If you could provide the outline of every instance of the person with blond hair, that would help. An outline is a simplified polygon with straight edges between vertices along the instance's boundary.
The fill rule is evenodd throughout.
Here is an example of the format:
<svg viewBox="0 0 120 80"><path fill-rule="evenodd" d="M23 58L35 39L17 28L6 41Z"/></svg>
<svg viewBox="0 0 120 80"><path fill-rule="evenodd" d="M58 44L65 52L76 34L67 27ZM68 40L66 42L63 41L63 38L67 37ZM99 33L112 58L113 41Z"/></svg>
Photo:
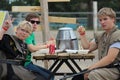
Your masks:
<svg viewBox="0 0 120 80"><path fill-rule="evenodd" d="M0 80L28 80L46 80L41 76L35 75L35 74L24 67L24 64L26 60L26 56L28 53L28 49L27 45L24 41L32 32L33 28L31 23L27 21L23 21L18 25L16 30L15 35L13 35L5 34L8 29L10 28L12 23L11 20L6 20L0 31Z"/></svg>
<svg viewBox="0 0 120 80"><path fill-rule="evenodd" d="M80 37L82 45L84 49L90 49L88 50L93 51L97 49L98 49L98 53L99 61L95 63L87 68L88 71L91 70L90 72L84 74L84 79L81 79L80 77L81 75L76 76L71 80L79 80L77 79L84 80L115 80L119 79L120 75L120 30L118 29L117 28L115 24L116 22L116 14L114 10L111 8L105 7L99 10L97 16L98 14L98 18L100 25L101 23L101 28L105 31L98 33L95 34L95 38L91 41L89 42L86 37L85 32L85 31L84 27L79 27L78 30Z"/></svg>

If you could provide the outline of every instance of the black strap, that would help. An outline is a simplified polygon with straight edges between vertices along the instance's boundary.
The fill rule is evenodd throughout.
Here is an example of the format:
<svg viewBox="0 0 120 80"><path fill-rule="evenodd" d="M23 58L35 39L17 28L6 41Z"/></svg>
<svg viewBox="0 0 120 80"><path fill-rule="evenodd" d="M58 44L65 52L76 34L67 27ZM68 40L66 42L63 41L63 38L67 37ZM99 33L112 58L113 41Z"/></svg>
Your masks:
<svg viewBox="0 0 120 80"><path fill-rule="evenodd" d="M0 59L0 63L3 63L16 65L22 65L24 63L20 60L16 60L4 59Z"/></svg>
<svg viewBox="0 0 120 80"><path fill-rule="evenodd" d="M22 57L18 56L15 58L21 60L26 61L24 58L25 54L24 56L24 51L22 50L20 45L16 39L17 38L13 35L10 35L10 36L15 43L17 50L21 52L23 56Z"/></svg>
<svg viewBox="0 0 120 80"><path fill-rule="evenodd" d="M119 61L115 64L114 64L118 70L120 74L120 71L120 61ZM120 75L119 76L118 80L120 80Z"/></svg>
<svg viewBox="0 0 120 80"><path fill-rule="evenodd" d="M93 70L103 68L117 68L119 71L120 73L120 60L119 62L112 64L102 67L96 68L91 70L87 70L87 69L83 71L76 74L66 76L59 79L56 80L64 80L68 78L73 77L75 76L84 74L92 71ZM120 79L120 78L119 77L119 79Z"/></svg>
<svg viewBox="0 0 120 80"><path fill-rule="evenodd" d="M14 41L17 48L22 54L23 52L19 44L16 40L14 36L12 35L9 36L14 40L12 41Z"/></svg>

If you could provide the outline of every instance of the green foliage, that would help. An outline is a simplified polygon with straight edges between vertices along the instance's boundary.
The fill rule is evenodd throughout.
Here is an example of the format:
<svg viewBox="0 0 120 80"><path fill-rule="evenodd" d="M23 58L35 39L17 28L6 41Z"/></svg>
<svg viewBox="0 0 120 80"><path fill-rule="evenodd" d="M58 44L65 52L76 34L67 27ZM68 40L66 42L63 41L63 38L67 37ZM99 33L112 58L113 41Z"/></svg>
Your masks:
<svg viewBox="0 0 120 80"><path fill-rule="evenodd" d="M8 2L13 0L1 0L0 1L0 10L4 10L11 11L12 6L39 6L40 5L39 0L14 0L15 1L10 3Z"/></svg>
<svg viewBox="0 0 120 80"><path fill-rule="evenodd" d="M10 10L10 5L8 1L9 0L0 0L0 10Z"/></svg>
<svg viewBox="0 0 120 80"><path fill-rule="evenodd" d="M26 1L26 4L32 6L39 6L40 5L39 0L23 0Z"/></svg>
<svg viewBox="0 0 120 80"><path fill-rule="evenodd" d="M79 12L83 11L81 12L86 11L91 11L90 7L91 8L92 7L91 2L95 0L71 0L69 1L71 2L49 2L48 7L49 5L49 12ZM27 5L32 6L38 6L40 5L39 0L14 0L14 2L10 3L8 2L11 0L0 0L0 10L6 10L11 11L11 7L14 6L26 6L24 5L29 6ZM102 8L103 7L110 7L117 11L119 11L120 9L120 4L119 0L103 0L105 1L101 0L97 0L95 1L98 1L98 9Z"/></svg>
<svg viewBox="0 0 120 80"><path fill-rule="evenodd" d="M119 0L108 0L110 1L106 0L102 1L103 0L98 0L98 3L99 9L103 7L110 7L114 9L115 11L119 11L120 9L120 4Z"/></svg>
<svg viewBox="0 0 120 80"><path fill-rule="evenodd" d="M81 10L81 11L84 11L84 9L81 9L81 4L80 3L82 2L82 3L87 3L88 1L85 1L85 0L70 0L70 2L52 2L52 3L49 3L48 7L49 6L49 11L51 11L51 12L79 12ZM91 1L89 0L89 1ZM87 10L87 9L86 10Z"/></svg>
<svg viewBox="0 0 120 80"><path fill-rule="evenodd" d="M120 11L120 4L119 0L103 0L105 1L101 0L70 0L70 2L49 2L48 4L48 8L49 12L79 12L77 13L82 12L92 12L92 2L94 1L98 1L98 9L102 8L103 7L110 7L114 9L116 11ZM12 6L40 6L39 0L14 0L14 2L9 3L10 0L0 0L0 10L6 10L11 11ZM54 16L69 17L73 17L80 18L78 17L87 18L87 22L88 26L89 26L91 27L87 27L91 29L93 25L93 21L92 23L93 19L92 21L93 15L91 14L83 14L85 13L81 14L63 14L59 13L61 14L49 14L51 17L51 15ZM117 16L120 16L120 14L117 14ZM60 25L59 27L61 27ZM54 26L53 27L54 29Z"/></svg>

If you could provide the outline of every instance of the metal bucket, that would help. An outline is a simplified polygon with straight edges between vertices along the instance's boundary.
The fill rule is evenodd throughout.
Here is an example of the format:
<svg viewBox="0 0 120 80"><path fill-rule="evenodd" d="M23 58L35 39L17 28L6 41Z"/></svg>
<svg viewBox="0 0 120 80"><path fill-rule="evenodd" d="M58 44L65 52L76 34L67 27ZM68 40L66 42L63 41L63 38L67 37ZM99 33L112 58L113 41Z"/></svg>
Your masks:
<svg viewBox="0 0 120 80"><path fill-rule="evenodd" d="M70 49L74 50L78 50L78 41L76 36L75 33L74 33L72 28L64 27L66 28L60 28L57 35L56 40L56 48L62 50Z"/></svg>

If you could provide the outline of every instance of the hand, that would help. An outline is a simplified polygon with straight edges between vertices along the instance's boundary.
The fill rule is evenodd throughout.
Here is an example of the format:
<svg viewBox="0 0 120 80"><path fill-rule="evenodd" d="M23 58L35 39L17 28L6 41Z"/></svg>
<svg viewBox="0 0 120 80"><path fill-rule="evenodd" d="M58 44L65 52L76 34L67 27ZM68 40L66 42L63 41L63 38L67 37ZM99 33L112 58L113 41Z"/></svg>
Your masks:
<svg viewBox="0 0 120 80"><path fill-rule="evenodd" d="M11 28L12 20L6 20L3 25L3 27L2 25L3 30L7 31L10 26Z"/></svg>
<svg viewBox="0 0 120 80"><path fill-rule="evenodd" d="M50 37L48 41L49 44L55 44L55 38L54 37Z"/></svg>
<svg viewBox="0 0 120 80"><path fill-rule="evenodd" d="M88 74L90 73L85 73L84 76L84 80L88 80Z"/></svg>
<svg viewBox="0 0 120 80"><path fill-rule="evenodd" d="M47 41L46 45L55 44L55 40L50 40L48 41Z"/></svg>
<svg viewBox="0 0 120 80"><path fill-rule="evenodd" d="M52 37L50 37L49 40L56 40Z"/></svg>
<svg viewBox="0 0 120 80"><path fill-rule="evenodd" d="M50 39L49 37L49 40L44 44L47 45L48 48L51 44L53 44L55 45L55 40L52 36Z"/></svg>
<svg viewBox="0 0 120 80"><path fill-rule="evenodd" d="M85 35L85 28L83 26L79 26L77 30L78 31L80 35Z"/></svg>

